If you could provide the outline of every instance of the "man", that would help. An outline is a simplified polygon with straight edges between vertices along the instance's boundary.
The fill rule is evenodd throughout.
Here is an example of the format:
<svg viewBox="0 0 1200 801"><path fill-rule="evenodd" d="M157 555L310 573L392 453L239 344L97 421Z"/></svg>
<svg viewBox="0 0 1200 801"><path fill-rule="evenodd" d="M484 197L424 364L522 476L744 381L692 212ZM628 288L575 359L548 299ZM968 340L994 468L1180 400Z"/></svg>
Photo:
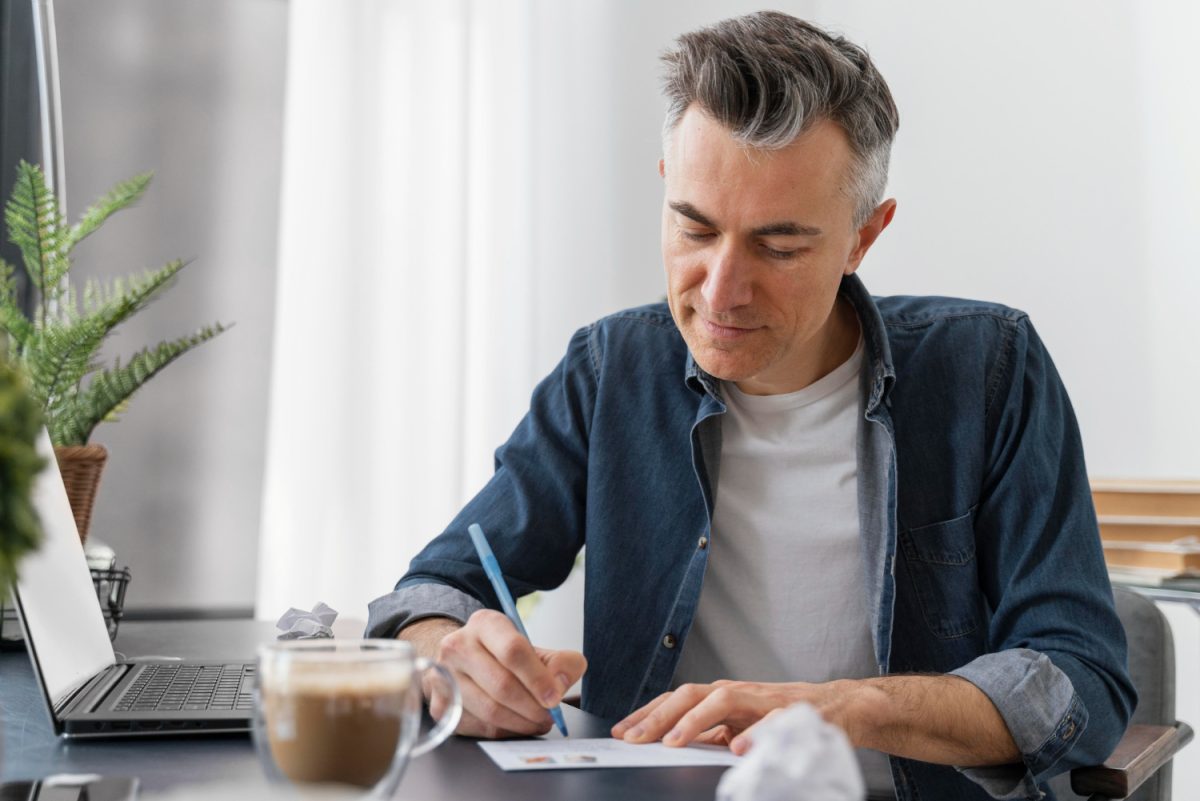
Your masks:
<svg viewBox="0 0 1200 801"><path fill-rule="evenodd" d="M543 733L551 727L547 712L582 675L584 709L618 721L611 733L632 742L720 742L744 753L761 718L794 702L811 702L856 745L870 792L910 799L1040 798L1046 777L1106 757L1124 731L1136 698L1125 671L1125 645L1105 573L1077 428L1062 382L1024 313L993 304L937 298L871 298L854 272L895 213L896 201L882 199L897 114L889 90L863 50L785 14L753 14L685 35L665 57L670 105L664 131L662 246L669 302L614 314L576 333L560 366L535 389L529 413L497 453L495 477L415 560L395 591L371 604L370 635L404 637L454 670L464 693L463 733L486 737ZM516 595L560 585L587 544L584 653L538 650L524 641L502 615L465 531L469 522L481 523Z"/></svg>

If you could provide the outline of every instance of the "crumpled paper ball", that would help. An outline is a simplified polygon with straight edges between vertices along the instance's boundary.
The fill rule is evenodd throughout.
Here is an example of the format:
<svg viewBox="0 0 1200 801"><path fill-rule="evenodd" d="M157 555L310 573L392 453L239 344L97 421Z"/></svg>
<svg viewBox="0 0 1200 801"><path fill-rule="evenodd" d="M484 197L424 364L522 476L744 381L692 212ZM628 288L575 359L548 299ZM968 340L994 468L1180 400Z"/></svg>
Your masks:
<svg viewBox="0 0 1200 801"><path fill-rule="evenodd" d="M281 632L276 639L282 640L330 638L334 636L331 628L339 613L320 601L310 612L291 607L276 623L276 628Z"/></svg>
<svg viewBox="0 0 1200 801"><path fill-rule="evenodd" d="M809 704L799 703L769 717L754 730L752 747L741 761L722 776L717 788L716 801L862 801L865 797L864 784L854 751L842 730L824 721L817 710Z"/></svg>

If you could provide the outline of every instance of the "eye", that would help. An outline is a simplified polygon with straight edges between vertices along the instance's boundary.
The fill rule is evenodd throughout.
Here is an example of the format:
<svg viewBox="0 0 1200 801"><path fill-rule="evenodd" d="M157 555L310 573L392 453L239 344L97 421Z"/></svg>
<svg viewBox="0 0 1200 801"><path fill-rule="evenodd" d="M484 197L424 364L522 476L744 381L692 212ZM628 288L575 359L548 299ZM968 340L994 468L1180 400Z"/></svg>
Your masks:
<svg viewBox="0 0 1200 801"><path fill-rule="evenodd" d="M685 238L695 241L703 241L711 238L716 235L712 232L701 232L691 231L684 229L680 229L680 231Z"/></svg>
<svg viewBox="0 0 1200 801"><path fill-rule="evenodd" d="M789 260L794 258L802 252L802 249L788 250L778 250L763 244L763 251L771 258L778 260Z"/></svg>

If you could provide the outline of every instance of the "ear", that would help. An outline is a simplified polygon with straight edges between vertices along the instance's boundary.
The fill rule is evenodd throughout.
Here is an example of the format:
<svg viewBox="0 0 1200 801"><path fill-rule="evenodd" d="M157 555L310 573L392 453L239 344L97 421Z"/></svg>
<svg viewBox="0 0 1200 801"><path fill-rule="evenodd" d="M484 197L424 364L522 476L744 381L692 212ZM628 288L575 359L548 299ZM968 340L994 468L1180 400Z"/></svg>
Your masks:
<svg viewBox="0 0 1200 801"><path fill-rule="evenodd" d="M849 275L856 270L869 249L892 220L896 210L897 204L894 199L889 199L881 203L858 231L858 243L848 258L844 274Z"/></svg>
<svg viewBox="0 0 1200 801"><path fill-rule="evenodd" d="M658 170L660 177L665 178L665 159L660 159L658 163Z"/></svg>

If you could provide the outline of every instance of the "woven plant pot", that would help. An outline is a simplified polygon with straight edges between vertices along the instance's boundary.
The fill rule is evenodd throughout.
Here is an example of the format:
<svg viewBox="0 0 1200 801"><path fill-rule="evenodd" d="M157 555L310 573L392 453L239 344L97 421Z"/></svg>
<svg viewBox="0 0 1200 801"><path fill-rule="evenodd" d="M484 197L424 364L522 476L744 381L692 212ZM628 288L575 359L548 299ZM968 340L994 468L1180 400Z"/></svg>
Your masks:
<svg viewBox="0 0 1200 801"><path fill-rule="evenodd" d="M56 457L79 533L82 542L86 542L95 498L101 476L107 457L107 450L101 445L87 445L83 446L55 446Z"/></svg>

